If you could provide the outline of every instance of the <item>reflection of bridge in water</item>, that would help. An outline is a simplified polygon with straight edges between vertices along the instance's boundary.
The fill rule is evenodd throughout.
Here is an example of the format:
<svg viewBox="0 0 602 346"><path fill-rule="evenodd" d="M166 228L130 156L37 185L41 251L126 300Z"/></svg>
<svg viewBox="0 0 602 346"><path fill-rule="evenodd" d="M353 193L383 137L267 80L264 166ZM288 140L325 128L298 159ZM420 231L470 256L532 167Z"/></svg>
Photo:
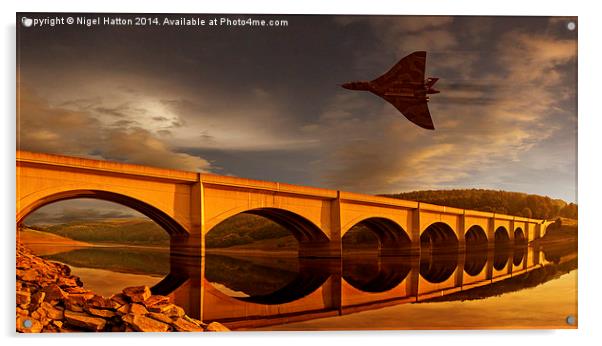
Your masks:
<svg viewBox="0 0 602 346"><path fill-rule="evenodd" d="M251 319L257 324L333 315L364 309L370 306L422 300L493 282L535 269L542 264L540 252L525 245L543 237L550 222L501 214L468 210L348 192L237 178L46 154L17 151L17 198L16 223L21 223L30 213L43 206L58 201L77 198L93 198L115 202L132 208L146 215L166 230L171 236L172 273L154 289L158 292L171 292L192 316L200 316L206 320L230 321L235 326ZM275 291L238 298L230 297L209 284L205 269L205 235L218 224L241 213L258 215L279 223L291 232L300 244L298 269L288 284ZM379 262L363 269L363 265L343 262L343 237L356 226L363 226L371 230L378 239ZM312 261L305 258L331 258L335 260ZM410 260L384 259L389 256L405 258Z"/></svg>
<svg viewBox="0 0 602 346"><path fill-rule="evenodd" d="M298 258L282 259L283 263L277 265L274 258L239 258L209 255L203 261L199 268L198 262L190 263L193 259L174 259L171 274L152 290L158 293L168 293L192 315L196 315L207 321L219 320L233 328L257 327L341 315L399 304L419 302L434 299L441 299L487 287L495 289L496 283L506 280L510 281L574 260L577 253L573 250L562 253L542 251L541 247L524 245L496 251L482 250L420 256L396 257L361 257L336 259L328 258L320 259ZM547 281L545 277L534 275L542 282Z"/></svg>

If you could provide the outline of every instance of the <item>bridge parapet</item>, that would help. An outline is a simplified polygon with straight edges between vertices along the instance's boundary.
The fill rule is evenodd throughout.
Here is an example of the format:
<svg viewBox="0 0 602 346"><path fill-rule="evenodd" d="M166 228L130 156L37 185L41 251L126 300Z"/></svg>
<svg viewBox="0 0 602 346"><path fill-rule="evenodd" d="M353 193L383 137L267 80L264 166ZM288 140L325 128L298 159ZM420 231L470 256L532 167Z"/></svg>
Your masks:
<svg viewBox="0 0 602 346"><path fill-rule="evenodd" d="M200 175L200 179L203 184L209 184L224 187L242 188L248 190L259 190L277 192L287 194L316 197L326 199L337 199L337 191L333 190L314 187L309 187L283 183L258 180L229 176L224 176L204 173Z"/></svg>
<svg viewBox="0 0 602 346"><path fill-rule="evenodd" d="M421 202L419 204L419 209L423 211L427 211L436 212L455 215L459 215L464 214L464 209L457 208L453 207L443 206L432 204Z"/></svg>
<svg viewBox="0 0 602 346"><path fill-rule="evenodd" d="M474 210L466 209L464 211L465 216L479 217L484 218L494 218L495 213L491 212L478 211Z"/></svg>
<svg viewBox="0 0 602 346"><path fill-rule="evenodd" d="M340 199L344 202L355 203L370 204L376 206L403 207L402 208L414 209L418 208L418 202L392 198L388 197L379 196L364 194L340 191Z"/></svg>
<svg viewBox="0 0 602 346"><path fill-rule="evenodd" d="M494 218L498 220L500 220L513 221L515 218L515 216L514 216L503 214L494 213Z"/></svg>
<svg viewBox="0 0 602 346"><path fill-rule="evenodd" d="M168 181L182 183L194 183L199 180L198 173L139 165L74 157L17 150L16 157L17 166L22 165L26 165L45 166L49 168L55 167L56 170L78 170L93 171L97 173L114 174L133 176L149 179Z"/></svg>

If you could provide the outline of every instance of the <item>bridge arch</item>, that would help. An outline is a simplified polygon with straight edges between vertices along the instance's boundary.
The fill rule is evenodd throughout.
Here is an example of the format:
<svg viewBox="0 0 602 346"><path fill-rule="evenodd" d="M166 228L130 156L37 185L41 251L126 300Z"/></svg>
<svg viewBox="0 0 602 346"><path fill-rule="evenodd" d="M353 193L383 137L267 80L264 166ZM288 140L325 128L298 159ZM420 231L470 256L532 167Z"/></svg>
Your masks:
<svg viewBox="0 0 602 346"><path fill-rule="evenodd" d="M522 228L519 227L515 229L514 234L514 242L515 246L522 246L526 244L527 242L526 238L525 233Z"/></svg>
<svg viewBox="0 0 602 346"><path fill-rule="evenodd" d="M485 231L481 226L477 225L472 225L466 232L464 236L465 238L465 244L467 248L475 249L478 248L486 248L488 241L487 235Z"/></svg>
<svg viewBox="0 0 602 346"><path fill-rule="evenodd" d="M209 227L207 227L205 234L209 233L219 225L228 220L238 215L245 214L259 216L278 224L290 232L299 243L299 255L304 254L304 250L311 249L316 246L325 245L329 244L329 239L325 233L315 224L303 216L288 210L272 207L258 208L246 209L238 208L234 210L230 210L227 214L220 215L219 222L213 221Z"/></svg>
<svg viewBox="0 0 602 346"><path fill-rule="evenodd" d="M342 238L343 246L345 245L345 239L352 233L348 232L357 227L363 227L373 233L376 237L378 241L378 254L383 256L390 255L396 255L409 253L411 246L411 241L407 232L396 222L390 219L382 217L367 217L358 221L352 226L348 230Z"/></svg>
<svg viewBox="0 0 602 346"><path fill-rule="evenodd" d="M154 206L141 200L122 194L114 192L102 190L90 190L75 189L69 190L54 191L34 198L29 197L29 201L20 201L21 207L17 212L17 224L21 224L24 219L30 214L36 210L46 205L57 202L66 200L84 198L103 200L120 204L133 209L143 214L155 222L165 230L171 237L178 236L186 236L190 233L180 223L166 213Z"/></svg>
<svg viewBox="0 0 602 346"><path fill-rule="evenodd" d="M435 249L440 251L445 250L449 250L453 252L457 251L459 243L456 233L451 226L443 222L434 222L423 230L420 236L420 245L421 249Z"/></svg>
<svg viewBox="0 0 602 346"><path fill-rule="evenodd" d="M495 247L508 247L510 244L510 236L508 231L504 226L500 226L495 230L494 235Z"/></svg>

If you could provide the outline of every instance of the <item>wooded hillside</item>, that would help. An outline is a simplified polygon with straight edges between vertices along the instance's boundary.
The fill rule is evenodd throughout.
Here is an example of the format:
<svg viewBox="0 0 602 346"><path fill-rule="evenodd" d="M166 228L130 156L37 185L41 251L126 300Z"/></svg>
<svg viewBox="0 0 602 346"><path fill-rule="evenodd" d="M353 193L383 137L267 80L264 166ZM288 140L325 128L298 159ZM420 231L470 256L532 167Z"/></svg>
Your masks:
<svg viewBox="0 0 602 346"><path fill-rule="evenodd" d="M387 195L385 196L434 204L465 209L501 213L511 215L527 217L539 219L554 219L558 217L577 219L578 213L578 208L576 204L572 203L568 203L562 200L538 195L514 192L480 189L456 189L454 190L434 190L418 191Z"/></svg>

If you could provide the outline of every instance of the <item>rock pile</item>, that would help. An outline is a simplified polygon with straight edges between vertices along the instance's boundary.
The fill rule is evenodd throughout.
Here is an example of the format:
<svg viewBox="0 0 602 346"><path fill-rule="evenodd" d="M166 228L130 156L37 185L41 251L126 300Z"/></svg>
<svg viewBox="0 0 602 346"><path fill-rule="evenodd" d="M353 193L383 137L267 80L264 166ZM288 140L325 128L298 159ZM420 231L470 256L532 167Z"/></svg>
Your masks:
<svg viewBox="0 0 602 346"><path fill-rule="evenodd" d="M148 286L129 287L110 297L104 297L84 288L80 279L72 274L68 266L47 261L32 254L22 246L18 244L16 263L16 331L21 332L81 332L85 331L124 332L136 331L143 332L155 332L228 331L226 327L216 322L207 324L187 316L182 308L172 303L168 296L152 295Z"/></svg>

